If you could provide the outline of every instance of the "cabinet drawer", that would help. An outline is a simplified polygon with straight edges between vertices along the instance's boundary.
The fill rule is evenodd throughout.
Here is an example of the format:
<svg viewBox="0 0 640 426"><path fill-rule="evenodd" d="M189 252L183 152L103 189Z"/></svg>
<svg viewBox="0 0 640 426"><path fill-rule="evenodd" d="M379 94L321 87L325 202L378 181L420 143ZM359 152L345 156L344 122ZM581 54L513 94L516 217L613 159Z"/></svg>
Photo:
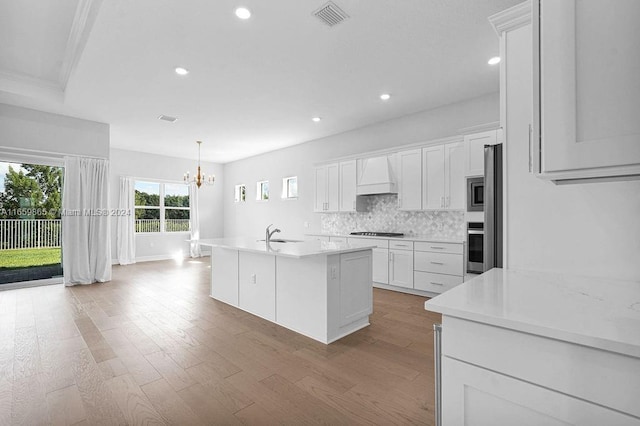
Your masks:
<svg viewBox="0 0 640 426"><path fill-rule="evenodd" d="M415 241L415 250L418 251L437 252L459 254L463 254L463 244L453 243L422 242Z"/></svg>
<svg viewBox="0 0 640 426"><path fill-rule="evenodd" d="M414 271L414 288L417 290L421 290L436 293L442 293L455 287L463 282L463 276L458 276L441 274L417 271Z"/></svg>
<svg viewBox="0 0 640 426"><path fill-rule="evenodd" d="M389 241L384 239L362 238L357 238L349 237L347 240L350 245L355 247L359 247L375 245L378 248L388 249Z"/></svg>
<svg viewBox="0 0 640 426"><path fill-rule="evenodd" d="M390 240L389 243L389 248L391 249L408 250L412 250L414 249L412 241L398 241Z"/></svg>
<svg viewBox="0 0 640 426"><path fill-rule="evenodd" d="M440 253L426 252L415 252L414 269L417 271L463 276L463 256L460 254Z"/></svg>
<svg viewBox="0 0 640 426"><path fill-rule="evenodd" d="M346 237L342 237L330 236L330 242L342 243L346 243L347 239Z"/></svg>

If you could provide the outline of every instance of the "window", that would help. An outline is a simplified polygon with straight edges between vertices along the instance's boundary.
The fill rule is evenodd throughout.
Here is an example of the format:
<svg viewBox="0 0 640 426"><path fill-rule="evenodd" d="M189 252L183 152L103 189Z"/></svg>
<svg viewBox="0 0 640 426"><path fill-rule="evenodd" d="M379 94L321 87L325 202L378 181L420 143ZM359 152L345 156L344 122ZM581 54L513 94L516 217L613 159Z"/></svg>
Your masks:
<svg viewBox="0 0 640 426"><path fill-rule="evenodd" d="M235 202L245 202L246 200L246 187L244 184L240 184L235 186L234 199Z"/></svg>
<svg viewBox="0 0 640 426"><path fill-rule="evenodd" d="M141 233L180 232L188 232L190 228L189 219L189 188L185 185L181 184L135 181L135 231Z"/></svg>
<svg viewBox="0 0 640 426"><path fill-rule="evenodd" d="M269 181L259 181L261 182L257 182L257 187L256 200L261 201L259 200L266 201L269 199Z"/></svg>
<svg viewBox="0 0 640 426"><path fill-rule="evenodd" d="M282 199L297 199L298 195L297 178L298 177L295 176L283 178L282 193Z"/></svg>

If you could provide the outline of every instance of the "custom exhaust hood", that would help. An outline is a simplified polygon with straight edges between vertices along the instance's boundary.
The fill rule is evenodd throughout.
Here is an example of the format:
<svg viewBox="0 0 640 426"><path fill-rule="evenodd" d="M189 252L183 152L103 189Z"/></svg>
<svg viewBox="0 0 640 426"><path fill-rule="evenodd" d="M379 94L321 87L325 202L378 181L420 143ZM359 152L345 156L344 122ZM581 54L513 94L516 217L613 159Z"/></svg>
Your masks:
<svg viewBox="0 0 640 426"><path fill-rule="evenodd" d="M395 158L393 155L384 155L386 156L375 157L358 160L358 176L356 194L361 195L388 194L394 194L398 192L394 169L393 167Z"/></svg>

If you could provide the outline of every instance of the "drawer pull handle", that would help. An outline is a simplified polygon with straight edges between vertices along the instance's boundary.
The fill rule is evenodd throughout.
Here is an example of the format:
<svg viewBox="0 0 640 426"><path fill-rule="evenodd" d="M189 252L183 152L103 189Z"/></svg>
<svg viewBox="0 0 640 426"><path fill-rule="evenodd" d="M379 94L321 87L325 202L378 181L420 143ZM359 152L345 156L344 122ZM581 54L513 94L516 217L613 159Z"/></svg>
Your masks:
<svg viewBox="0 0 640 426"><path fill-rule="evenodd" d="M436 262L432 261L429 263L437 265L444 265L444 263L440 262Z"/></svg>
<svg viewBox="0 0 640 426"><path fill-rule="evenodd" d="M433 249L437 249L441 250L446 248L445 247L431 246L429 247Z"/></svg>
<svg viewBox="0 0 640 426"><path fill-rule="evenodd" d="M430 282L430 284L442 286L444 286L444 285L443 283L435 282Z"/></svg>

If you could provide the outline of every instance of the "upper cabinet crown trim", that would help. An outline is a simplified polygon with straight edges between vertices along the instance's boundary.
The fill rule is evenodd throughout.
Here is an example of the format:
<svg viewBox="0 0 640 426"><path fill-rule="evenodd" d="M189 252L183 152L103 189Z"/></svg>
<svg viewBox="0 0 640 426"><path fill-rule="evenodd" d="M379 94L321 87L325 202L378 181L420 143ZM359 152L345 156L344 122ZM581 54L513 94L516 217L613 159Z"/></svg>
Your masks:
<svg viewBox="0 0 640 426"><path fill-rule="evenodd" d="M458 133L462 135L466 135L484 132L487 131L496 130L501 127L499 120L494 122L486 123L467 127L459 129Z"/></svg>
<svg viewBox="0 0 640 426"><path fill-rule="evenodd" d="M528 0L526 1L489 17L488 19L499 38L503 32L513 30L531 23L532 14L531 7L531 2Z"/></svg>

